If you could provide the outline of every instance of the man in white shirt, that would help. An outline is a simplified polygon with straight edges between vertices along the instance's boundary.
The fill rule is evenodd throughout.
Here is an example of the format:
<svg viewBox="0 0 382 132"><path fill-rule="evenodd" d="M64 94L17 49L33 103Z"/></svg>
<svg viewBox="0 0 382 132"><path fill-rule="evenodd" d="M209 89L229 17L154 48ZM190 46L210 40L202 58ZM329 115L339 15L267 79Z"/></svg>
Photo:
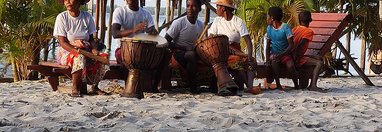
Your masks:
<svg viewBox="0 0 382 132"><path fill-rule="evenodd" d="M145 32L152 35L157 35L158 31L155 29L153 19L150 13L139 6L138 0L126 0L127 4L126 6L120 7L115 9L113 16L113 23L112 25L113 37L116 38L130 37L130 38L134 37L134 34L141 33ZM155 79L152 86L153 86L151 90L154 92L158 91L157 87L161 78L162 72L164 67L168 65L170 58L170 52L169 52L164 55L164 57L158 69L156 69L155 78ZM118 63L122 62L121 52L120 48L117 48L115 54L116 59ZM119 95L124 96L128 96L123 92Z"/></svg>
<svg viewBox="0 0 382 132"><path fill-rule="evenodd" d="M251 66L256 66L256 60L252 57L252 53L253 49L252 44L246 25L242 19L234 15L233 11L236 10L233 0L218 0L213 4L217 4L217 16L208 30L209 34L221 34L226 35L229 39L229 45L231 49L237 52L241 52L240 39L242 37L245 41L247 49L247 57L242 57L234 55L230 55L228 61L229 72L233 75L235 83L239 86L239 91L235 90L230 90L231 92L236 93L240 95L244 88L244 84L247 84L247 88L253 88L250 85L246 75L245 67L244 63L248 63ZM226 90L222 88L221 93L230 93ZM249 78L252 79L254 78Z"/></svg>
<svg viewBox="0 0 382 132"><path fill-rule="evenodd" d="M195 80L196 66L196 55L194 51L195 42L196 42L199 36L203 30L203 23L197 19L198 14L201 10L201 6L202 4L200 0L187 0L187 15L174 21L168 30L165 37L169 43L171 48L175 49L174 57L181 66L186 68L188 77L188 82L192 93L196 93L197 91L194 80Z"/></svg>
<svg viewBox="0 0 382 132"><path fill-rule="evenodd" d="M112 26L113 36L115 38L119 38L128 37L132 38L136 33L141 33L146 32L150 34L158 34L157 30L155 29L153 19L150 13L139 6L138 0L126 0L127 4L127 5L122 7L116 8L113 14ZM122 60L120 52L120 48L116 48L115 56L118 62L119 64Z"/></svg>

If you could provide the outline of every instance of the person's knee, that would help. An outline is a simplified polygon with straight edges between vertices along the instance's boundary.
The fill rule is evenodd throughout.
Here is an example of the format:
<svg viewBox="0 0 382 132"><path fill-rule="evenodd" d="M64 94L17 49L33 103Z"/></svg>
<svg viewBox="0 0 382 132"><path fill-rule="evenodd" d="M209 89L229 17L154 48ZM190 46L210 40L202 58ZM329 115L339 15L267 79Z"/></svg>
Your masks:
<svg viewBox="0 0 382 132"><path fill-rule="evenodd" d="M316 66L321 68L324 64L323 61L321 61L317 60L316 62Z"/></svg>
<svg viewBox="0 0 382 132"><path fill-rule="evenodd" d="M195 52L191 51L187 51L184 56L187 61L195 61L196 56Z"/></svg>

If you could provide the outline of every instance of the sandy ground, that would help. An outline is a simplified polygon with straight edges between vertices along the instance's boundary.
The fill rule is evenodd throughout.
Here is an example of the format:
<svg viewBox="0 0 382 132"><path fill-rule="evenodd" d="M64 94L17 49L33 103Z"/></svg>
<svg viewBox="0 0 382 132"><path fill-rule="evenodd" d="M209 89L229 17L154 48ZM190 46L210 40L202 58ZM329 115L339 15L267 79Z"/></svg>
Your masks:
<svg viewBox="0 0 382 132"><path fill-rule="evenodd" d="M47 82L43 80L37 81L26 81L15 83L0 83L0 131L167 131L268 131L382 131L382 89L382 77L372 77L372 82L378 86L368 86L359 78L320 78L318 86L329 89L329 93L321 93L301 90L279 91L281 90L266 91L258 95L246 94L242 97L220 97L210 93L204 93L197 95L191 95L184 91L180 93L175 92L167 93L151 94L140 100L136 99L122 98L117 95L105 96L86 96L82 98L73 98L64 93L52 92ZM106 88L115 87L115 82L103 81L101 86ZM285 84L291 84L290 80L281 80Z"/></svg>

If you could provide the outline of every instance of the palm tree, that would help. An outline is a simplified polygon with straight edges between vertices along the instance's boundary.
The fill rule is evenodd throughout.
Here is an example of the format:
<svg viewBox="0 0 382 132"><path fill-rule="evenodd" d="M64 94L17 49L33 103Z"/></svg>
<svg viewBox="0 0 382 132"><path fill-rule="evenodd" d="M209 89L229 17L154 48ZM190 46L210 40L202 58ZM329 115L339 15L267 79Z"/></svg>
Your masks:
<svg viewBox="0 0 382 132"><path fill-rule="evenodd" d="M11 62L12 66L14 81L18 81L20 80L27 79L28 74L26 66L32 62L38 63L39 58L39 54L42 46L43 46L53 37L52 34L55 18L59 12L63 11L64 9L62 5L58 4L56 0L0 0L0 44L7 51L2 56L7 60Z"/></svg>
<svg viewBox="0 0 382 132"><path fill-rule="evenodd" d="M283 9L284 15L283 21L286 22L292 26L298 25L298 20L297 16L298 12L299 12L305 9L310 10L314 10L314 1L310 0L238 0L235 2L240 4L236 13L239 16L245 21L250 33L250 37L253 39L253 43L255 48L256 56L264 60L264 54L263 56L264 46L264 36L266 32L266 26L267 28L266 22L267 12L270 7L275 6L281 7ZM242 45L245 50L245 45Z"/></svg>

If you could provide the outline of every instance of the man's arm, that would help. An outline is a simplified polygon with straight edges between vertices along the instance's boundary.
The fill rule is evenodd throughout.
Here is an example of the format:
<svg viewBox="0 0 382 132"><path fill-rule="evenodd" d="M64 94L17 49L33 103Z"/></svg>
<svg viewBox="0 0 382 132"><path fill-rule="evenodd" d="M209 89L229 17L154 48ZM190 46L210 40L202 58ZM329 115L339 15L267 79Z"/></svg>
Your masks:
<svg viewBox="0 0 382 132"><path fill-rule="evenodd" d="M132 34L134 34L140 31L145 29L147 25L145 22L143 22L138 24L132 29L125 30L121 30L121 25L117 23L115 23L112 25L113 37L115 38L119 38L126 37Z"/></svg>
<svg viewBox="0 0 382 132"><path fill-rule="evenodd" d="M58 36L59 43L62 48L72 53L77 53L77 49L69 43L69 39L68 41L67 37L62 36Z"/></svg>
<svg viewBox="0 0 382 132"><path fill-rule="evenodd" d="M169 43L169 47L173 49L178 49L186 51L189 50L193 50L191 49L187 49L187 47L186 46L182 46L177 44L173 42L173 38L169 35L167 34L166 33L165 38L168 42Z"/></svg>
<svg viewBox="0 0 382 132"><path fill-rule="evenodd" d="M248 57L248 61L251 62L255 61L256 63L256 58L255 60L251 59L254 58L252 56L253 50L253 46L250 38L249 35L247 35L243 36L243 37L247 45Z"/></svg>
<svg viewBox="0 0 382 132"><path fill-rule="evenodd" d="M268 39L266 41L266 64L269 65L270 63L270 47L271 41L272 40Z"/></svg>
<svg viewBox="0 0 382 132"><path fill-rule="evenodd" d="M298 57L303 56L299 54L300 52L298 51L301 51L303 46L306 44L308 44L309 40L305 38L303 38L299 43L293 52L293 57L295 61L297 58Z"/></svg>

